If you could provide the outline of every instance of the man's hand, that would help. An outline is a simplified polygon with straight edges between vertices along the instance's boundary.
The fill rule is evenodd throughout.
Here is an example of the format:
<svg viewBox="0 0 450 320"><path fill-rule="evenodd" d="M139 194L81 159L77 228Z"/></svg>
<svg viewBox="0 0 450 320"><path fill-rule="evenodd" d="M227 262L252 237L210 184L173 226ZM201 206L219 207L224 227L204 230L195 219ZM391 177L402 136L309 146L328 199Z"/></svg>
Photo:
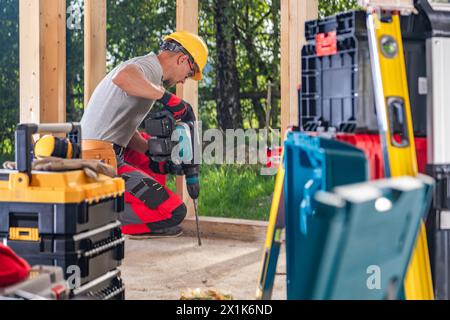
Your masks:
<svg viewBox="0 0 450 320"><path fill-rule="evenodd" d="M191 105L188 105L188 107L185 113L181 118L180 120L185 123L190 122L194 123L196 122L196 118L195 114Z"/></svg>
<svg viewBox="0 0 450 320"><path fill-rule="evenodd" d="M192 106L188 103L177 96L167 91L166 91L161 99L157 100L163 104L168 111L172 113L176 120L180 120L184 122L189 121L195 122L195 115Z"/></svg>
<svg viewBox="0 0 450 320"><path fill-rule="evenodd" d="M150 155L147 151L146 155L149 159L149 167L152 172L159 174L165 175L169 174L180 175L184 175L183 169L181 165L176 165L172 162L170 161L158 162L153 160Z"/></svg>

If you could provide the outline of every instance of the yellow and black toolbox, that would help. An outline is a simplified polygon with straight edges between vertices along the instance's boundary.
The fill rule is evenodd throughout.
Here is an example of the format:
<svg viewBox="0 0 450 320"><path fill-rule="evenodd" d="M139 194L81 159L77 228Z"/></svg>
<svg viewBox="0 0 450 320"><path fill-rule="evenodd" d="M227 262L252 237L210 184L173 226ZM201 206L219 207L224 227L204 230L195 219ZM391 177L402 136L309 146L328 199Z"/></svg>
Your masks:
<svg viewBox="0 0 450 320"><path fill-rule="evenodd" d="M74 266L79 268L82 285L113 270L120 265L124 255L124 239L120 229L119 214L124 208L124 197L125 185L122 179L100 175L95 179L86 175L85 170L76 170L53 172L32 171L33 151L33 135L39 133L65 133L72 144L81 147L81 129L79 124L19 124L16 131L16 171L2 170L0 174L0 240L32 265L51 265L63 267L66 278L74 274Z"/></svg>

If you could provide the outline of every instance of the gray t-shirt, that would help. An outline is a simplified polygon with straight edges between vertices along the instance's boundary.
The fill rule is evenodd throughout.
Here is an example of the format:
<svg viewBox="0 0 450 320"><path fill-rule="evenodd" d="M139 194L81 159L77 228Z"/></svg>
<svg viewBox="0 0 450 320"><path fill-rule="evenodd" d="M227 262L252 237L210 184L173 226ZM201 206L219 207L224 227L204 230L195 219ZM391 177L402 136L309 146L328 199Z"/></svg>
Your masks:
<svg viewBox="0 0 450 320"><path fill-rule="evenodd" d="M119 65L106 76L100 83L95 90L88 104L81 121L82 131L82 138L85 140L99 140L111 142L121 146L126 147L134 134L153 106L155 101L137 97L129 96L111 81L118 70L128 64L134 64L140 67L147 79L155 85L162 85L163 70L157 57L153 52L148 55L134 58Z"/></svg>

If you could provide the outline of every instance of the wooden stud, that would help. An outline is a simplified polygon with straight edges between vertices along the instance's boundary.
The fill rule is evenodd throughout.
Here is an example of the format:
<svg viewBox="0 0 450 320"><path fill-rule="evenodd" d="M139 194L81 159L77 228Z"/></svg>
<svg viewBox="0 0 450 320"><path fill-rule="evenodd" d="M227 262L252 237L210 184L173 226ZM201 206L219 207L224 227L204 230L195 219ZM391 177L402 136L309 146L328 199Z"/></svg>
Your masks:
<svg viewBox="0 0 450 320"><path fill-rule="evenodd" d="M178 31L187 31L198 34L198 0L177 0L176 7L176 27ZM191 104L196 115L198 115L198 82L188 79L184 85L177 85L177 95ZM177 177L176 186L177 193L188 207L188 216L193 216L194 212L193 203L187 192L184 177Z"/></svg>
<svg viewBox="0 0 450 320"><path fill-rule="evenodd" d="M96 87L106 74L106 57L107 35L106 27L107 15L107 5L106 0L85 0L85 20L84 24L85 40L84 42L85 46L84 54L85 60L85 64L84 77L85 81L84 88L84 106L87 107L90 98Z"/></svg>
<svg viewBox="0 0 450 320"><path fill-rule="evenodd" d="M318 18L318 0L281 0L281 102L281 114L282 134L283 138L287 127L294 125L298 125L298 97L297 88L301 81L301 49L305 41L304 34L304 29L305 21Z"/></svg>
<svg viewBox="0 0 450 320"><path fill-rule="evenodd" d="M66 112L66 7L65 0L20 0L19 4L20 42L20 123L52 123L65 122Z"/></svg>

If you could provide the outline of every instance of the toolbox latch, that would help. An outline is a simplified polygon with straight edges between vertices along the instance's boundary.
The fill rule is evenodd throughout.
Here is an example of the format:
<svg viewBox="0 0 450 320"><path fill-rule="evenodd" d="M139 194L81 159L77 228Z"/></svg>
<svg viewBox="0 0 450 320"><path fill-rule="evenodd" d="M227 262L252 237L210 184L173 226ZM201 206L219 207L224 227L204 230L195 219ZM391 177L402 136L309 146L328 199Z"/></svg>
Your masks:
<svg viewBox="0 0 450 320"><path fill-rule="evenodd" d="M37 228L25 228L11 227L9 230L9 240L14 241L27 241L40 242L39 231Z"/></svg>

